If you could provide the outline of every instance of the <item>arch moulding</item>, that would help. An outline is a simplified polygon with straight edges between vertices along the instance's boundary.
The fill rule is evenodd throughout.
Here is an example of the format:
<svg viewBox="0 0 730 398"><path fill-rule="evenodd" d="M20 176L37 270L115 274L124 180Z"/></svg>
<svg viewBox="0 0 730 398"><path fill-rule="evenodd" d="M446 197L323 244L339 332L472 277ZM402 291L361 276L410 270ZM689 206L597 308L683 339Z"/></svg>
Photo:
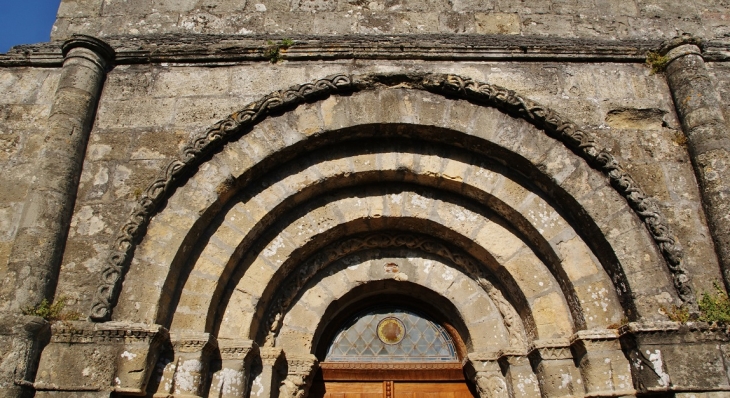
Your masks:
<svg viewBox="0 0 730 398"><path fill-rule="evenodd" d="M697 304L683 265L683 251L673 236L654 200L647 195L621 166L616 158L595 143L592 134L581 129L552 110L519 95L513 91L494 85L455 75L415 73L404 74L336 75L271 93L237 111L194 138L181 152L178 158L170 162L160 177L150 184L141 196L132 214L122 227L113 243L92 304L90 318L98 322L109 320L136 246L141 240L151 219L176 189L195 173L197 168L227 143L243 134L270 115L289 111L306 102L315 102L331 96L392 87L426 91L450 98L467 100L478 106L495 108L513 117L523 119L560 142L593 168L602 172L615 190L620 194L643 222L664 258L679 297L693 309Z"/></svg>

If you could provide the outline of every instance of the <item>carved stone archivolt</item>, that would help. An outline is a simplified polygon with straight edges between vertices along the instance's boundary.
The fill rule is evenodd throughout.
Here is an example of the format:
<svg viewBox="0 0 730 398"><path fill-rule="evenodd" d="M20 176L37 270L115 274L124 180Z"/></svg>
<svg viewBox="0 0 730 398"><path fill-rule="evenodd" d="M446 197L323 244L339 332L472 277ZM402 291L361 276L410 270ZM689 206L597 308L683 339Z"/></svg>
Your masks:
<svg viewBox="0 0 730 398"><path fill-rule="evenodd" d="M604 173L616 191L621 194L644 223L664 257L672 275L674 284L680 298L692 308L696 307L696 300L683 264L683 250L676 241L655 201L647 195L621 166L615 157L596 144L592 134L581 129L555 112L508 89L455 75L414 73L394 75L337 75L272 93L232 114L192 140L182 151L179 157L168 164L161 177L155 180L142 194L128 221L123 225L112 246L93 301L90 316L91 320L102 321L110 319L125 274L129 266L134 249L141 238L151 218L179 184L187 179L209 155L236 137L244 129L255 125L272 113L291 109L305 102L355 91L372 90L395 86L427 91L446 96L465 99L482 106L494 107L516 117L522 118L561 142L593 167Z"/></svg>
<svg viewBox="0 0 730 398"><path fill-rule="evenodd" d="M435 239L427 236L413 234L380 233L370 235L346 239L329 246L319 252L295 270L286 284L275 297L266 314L264 328L266 335L264 346L269 347L273 346L277 335L282 326L283 317L295 298L312 278L319 272L335 261L349 254L364 250L378 248L403 248L418 250L444 258L461 269L481 286L494 303L501 315L509 335L510 347L517 349L526 347L522 321L513 307L505 298L500 290L495 287L486 278L481 266L468 254L447 246Z"/></svg>

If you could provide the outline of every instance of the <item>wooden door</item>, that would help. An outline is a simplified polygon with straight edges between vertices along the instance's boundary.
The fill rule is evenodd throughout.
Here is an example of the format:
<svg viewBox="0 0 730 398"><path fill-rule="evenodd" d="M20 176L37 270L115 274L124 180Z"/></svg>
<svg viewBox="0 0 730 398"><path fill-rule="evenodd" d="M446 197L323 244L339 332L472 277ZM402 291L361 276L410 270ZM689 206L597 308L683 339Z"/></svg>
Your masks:
<svg viewBox="0 0 730 398"><path fill-rule="evenodd" d="M310 397L315 398L473 398L466 382L416 382L394 381L387 380L382 382L342 381L319 381L314 383L310 392Z"/></svg>
<svg viewBox="0 0 730 398"><path fill-rule="evenodd" d="M310 398L472 398L473 396L463 375L461 365L457 363L445 364L423 364L333 363L323 362L310 391Z"/></svg>

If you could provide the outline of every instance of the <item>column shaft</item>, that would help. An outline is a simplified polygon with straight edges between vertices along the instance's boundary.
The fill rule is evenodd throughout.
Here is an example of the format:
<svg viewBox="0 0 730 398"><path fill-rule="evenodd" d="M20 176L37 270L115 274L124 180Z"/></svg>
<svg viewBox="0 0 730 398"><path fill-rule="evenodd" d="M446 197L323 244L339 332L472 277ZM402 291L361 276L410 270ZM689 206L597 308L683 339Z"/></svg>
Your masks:
<svg viewBox="0 0 730 398"><path fill-rule="evenodd" d="M65 58L49 119L47 136L37 162L37 172L24 206L20 224L11 252L8 267L8 276L0 291L0 310L15 311L39 304L43 298L51 299L54 294L75 200L89 134L108 66L114 56L114 51L105 43L89 36L76 36L64 43L63 49Z"/></svg>
<svg viewBox="0 0 730 398"><path fill-rule="evenodd" d="M710 78L699 47L693 44L683 44L669 50L666 56L670 59L666 71L666 78L674 100L676 110L686 136L689 153L700 188L702 202L722 271L726 289L730 290L730 178L730 137L727 130L728 127L721 111L719 97Z"/></svg>

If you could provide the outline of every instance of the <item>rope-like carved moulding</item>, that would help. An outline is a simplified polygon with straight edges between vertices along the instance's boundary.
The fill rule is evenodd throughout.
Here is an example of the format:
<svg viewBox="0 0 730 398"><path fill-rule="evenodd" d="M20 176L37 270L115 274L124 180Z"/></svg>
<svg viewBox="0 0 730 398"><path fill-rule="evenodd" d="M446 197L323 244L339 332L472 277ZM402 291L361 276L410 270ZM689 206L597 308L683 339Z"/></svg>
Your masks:
<svg viewBox="0 0 730 398"><path fill-rule="evenodd" d="M450 260L453 264L462 269L482 287L494 303L503 318L506 328L509 334L510 346L518 349L526 347L525 339L520 330L522 324L518 314L504 297L499 289L495 288L483 275L479 265L467 254L456 251L430 237L412 234L379 233L360 237L350 238L331 245L320 251L294 272L284 287L272 302L267 312L265 328L267 334L265 339L264 346L269 347L273 346L276 336L281 328L284 314L294 299L309 281L317 274L333 262L358 251L377 248L404 248L423 251Z"/></svg>
<svg viewBox="0 0 730 398"><path fill-rule="evenodd" d="M109 320L136 245L142 237L151 218L176 187L184 181L207 156L221 148L245 128L256 125L270 114L292 108L305 102L333 95L395 86L424 90L451 97L466 99L478 104L494 107L531 123L565 145L609 178L612 186L621 194L644 223L664 256L680 299L694 310L697 304L682 262L683 250L674 238L655 201L644 192L612 155L596 144L591 133L581 130L573 123L551 110L502 87L454 75L413 73L393 75L336 75L271 93L235 112L192 140L183 149L178 158L170 162L161 175L143 192L127 223L122 226L110 250L90 311L90 319L97 321Z"/></svg>

